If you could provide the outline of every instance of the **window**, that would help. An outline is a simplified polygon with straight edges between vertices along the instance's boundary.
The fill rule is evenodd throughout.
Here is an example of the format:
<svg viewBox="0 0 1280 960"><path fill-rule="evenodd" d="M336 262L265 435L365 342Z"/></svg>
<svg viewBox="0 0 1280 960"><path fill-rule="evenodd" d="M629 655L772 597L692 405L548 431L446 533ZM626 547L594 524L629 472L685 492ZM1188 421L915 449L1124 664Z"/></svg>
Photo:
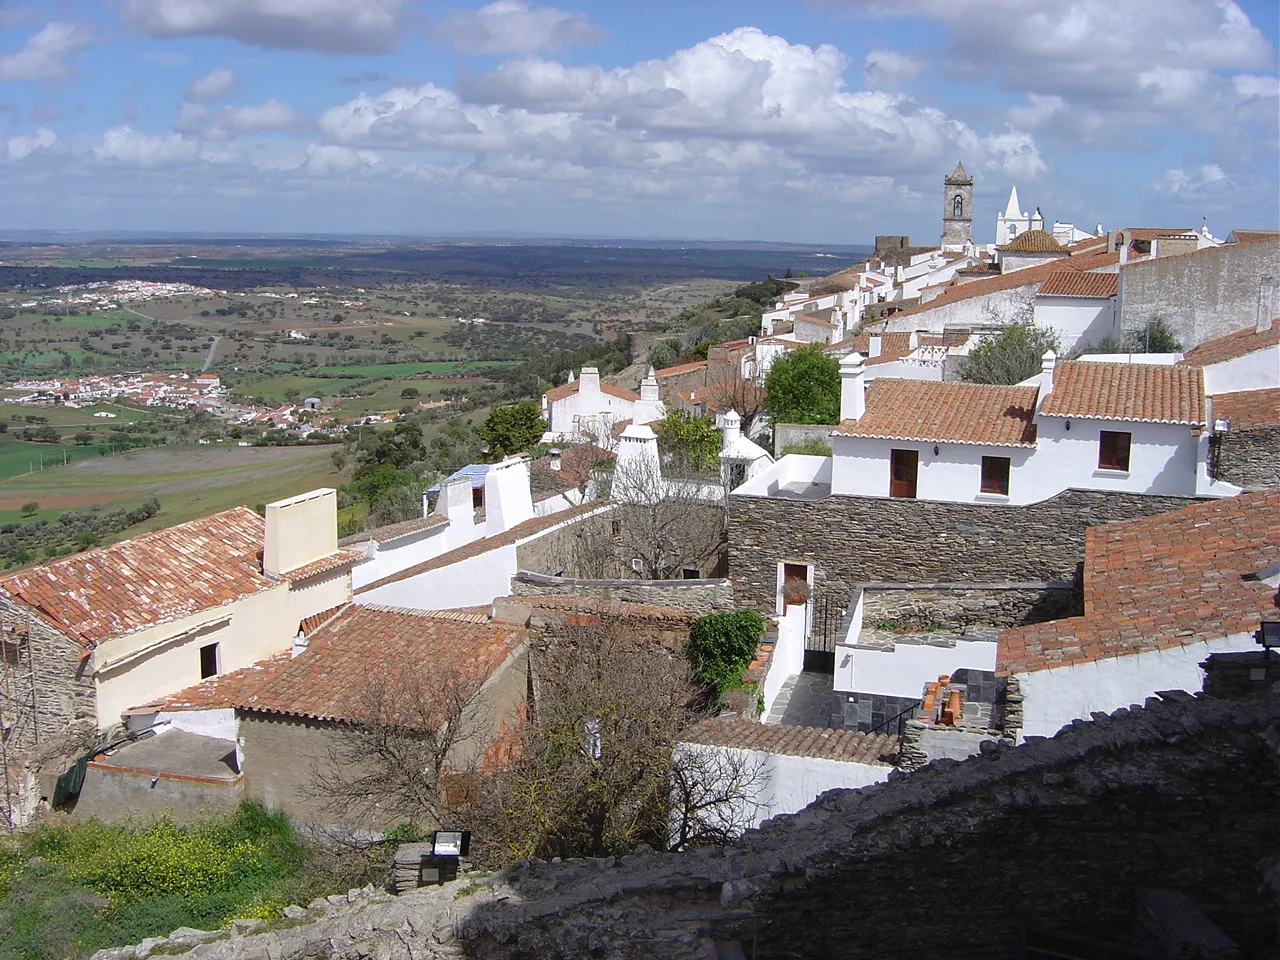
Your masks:
<svg viewBox="0 0 1280 960"><path fill-rule="evenodd" d="M732 463L729 469L729 489L735 489L746 482L746 464L742 463Z"/></svg>
<svg viewBox="0 0 1280 960"><path fill-rule="evenodd" d="M890 497L897 498L915 498L917 494L918 452L914 450L895 450L891 450L891 458Z"/></svg>
<svg viewBox="0 0 1280 960"><path fill-rule="evenodd" d="M611 533L612 537L617 538L622 535L622 522L619 520L613 520L611 523Z"/></svg>
<svg viewBox="0 0 1280 960"><path fill-rule="evenodd" d="M1127 432L1100 431L1098 469L1105 469L1123 471L1129 471L1130 458L1131 434Z"/></svg>
<svg viewBox="0 0 1280 960"><path fill-rule="evenodd" d="M218 643L211 643L200 648L200 675L202 680L215 676L219 673Z"/></svg>
<svg viewBox="0 0 1280 960"><path fill-rule="evenodd" d="M1010 458L983 456L981 464L981 493L1008 495L1009 490Z"/></svg>
<svg viewBox="0 0 1280 960"><path fill-rule="evenodd" d="M700 578L700 572L697 568L687 567L683 567L681 570L681 579L688 580L696 580Z"/></svg>

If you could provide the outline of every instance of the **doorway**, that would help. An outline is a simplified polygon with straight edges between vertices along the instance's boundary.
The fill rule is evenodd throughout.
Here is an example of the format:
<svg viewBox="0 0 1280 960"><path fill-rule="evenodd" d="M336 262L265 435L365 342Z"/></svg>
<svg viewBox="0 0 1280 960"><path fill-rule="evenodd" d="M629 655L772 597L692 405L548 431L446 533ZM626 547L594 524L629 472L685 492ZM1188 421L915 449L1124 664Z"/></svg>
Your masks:
<svg viewBox="0 0 1280 960"><path fill-rule="evenodd" d="M890 497L897 498L916 498L917 494L918 460L919 456L916 450L903 450L893 449L891 453L891 460Z"/></svg>

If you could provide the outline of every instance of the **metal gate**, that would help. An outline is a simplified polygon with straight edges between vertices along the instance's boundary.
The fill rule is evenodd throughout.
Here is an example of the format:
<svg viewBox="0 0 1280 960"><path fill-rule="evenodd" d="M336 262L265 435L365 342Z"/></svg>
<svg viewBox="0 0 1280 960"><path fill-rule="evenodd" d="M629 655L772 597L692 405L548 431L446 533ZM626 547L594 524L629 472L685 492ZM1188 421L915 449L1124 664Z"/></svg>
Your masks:
<svg viewBox="0 0 1280 960"><path fill-rule="evenodd" d="M833 674L835 666L835 652L836 642L845 612L837 603L827 598L821 598L814 602L808 633L806 637L803 661L803 671Z"/></svg>

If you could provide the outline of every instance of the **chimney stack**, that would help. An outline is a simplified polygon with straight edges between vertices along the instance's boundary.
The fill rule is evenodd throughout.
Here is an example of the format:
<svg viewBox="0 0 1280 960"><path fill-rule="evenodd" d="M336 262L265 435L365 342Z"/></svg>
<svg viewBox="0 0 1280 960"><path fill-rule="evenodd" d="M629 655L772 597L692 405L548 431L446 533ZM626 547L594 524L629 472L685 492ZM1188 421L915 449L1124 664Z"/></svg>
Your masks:
<svg viewBox="0 0 1280 960"><path fill-rule="evenodd" d="M1273 321L1276 317L1277 309L1275 301L1276 284L1273 276L1265 275L1260 278L1258 303L1255 330L1258 334L1270 330Z"/></svg>
<svg viewBox="0 0 1280 960"><path fill-rule="evenodd" d="M582 367L580 377L579 395L583 395L590 392L600 393L600 379L597 367Z"/></svg>
<svg viewBox="0 0 1280 960"><path fill-rule="evenodd" d="M462 531L472 531L475 526L475 511L472 481L466 475L441 482L434 515L443 516L449 521L451 542L458 545L472 538L468 535L462 540Z"/></svg>
<svg viewBox="0 0 1280 960"><path fill-rule="evenodd" d="M865 384L864 380L865 362L861 354L854 352L843 359L840 363L841 387L840 420L859 420L865 412Z"/></svg>
<svg viewBox="0 0 1280 960"><path fill-rule="evenodd" d="M279 576L337 552L337 493L333 488L320 488L304 494L267 504L265 512L265 536L263 558L263 572L271 576Z"/></svg>
<svg viewBox="0 0 1280 960"><path fill-rule="evenodd" d="M730 409L722 418L722 451L729 451L741 435L741 419L735 410Z"/></svg>
<svg viewBox="0 0 1280 960"><path fill-rule="evenodd" d="M490 466L485 478L486 536L494 536L532 518L534 514L530 484L529 457L525 455L517 455ZM583 372L582 380L586 380L587 367Z"/></svg>
<svg viewBox="0 0 1280 960"><path fill-rule="evenodd" d="M1056 353L1052 350L1047 350L1042 356L1042 372L1040 384L1040 398L1045 397L1052 393L1054 382L1054 376L1056 365Z"/></svg>
<svg viewBox="0 0 1280 960"><path fill-rule="evenodd" d="M880 356L882 352L882 337L878 334L871 334L869 337L869 348L868 353L870 358L875 358Z"/></svg>

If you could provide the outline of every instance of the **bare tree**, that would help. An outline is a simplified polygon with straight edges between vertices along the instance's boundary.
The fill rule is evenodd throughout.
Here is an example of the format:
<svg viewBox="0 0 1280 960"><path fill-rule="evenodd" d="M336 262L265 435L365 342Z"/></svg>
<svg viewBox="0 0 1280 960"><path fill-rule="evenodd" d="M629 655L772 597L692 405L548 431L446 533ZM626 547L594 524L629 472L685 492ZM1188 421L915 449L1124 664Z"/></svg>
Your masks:
<svg viewBox="0 0 1280 960"><path fill-rule="evenodd" d="M424 828L440 826L447 809L446 789L451 778L462 779L475 768L495 722L478 698L487 676L478 671L440 669L431 665L405 663L393 671L375 673L351 693L344 707L349 720L334 726L325 762L317 772L312 797L342 824L368 826L409 822Z"/></svg>
<svg viewBox="0 0 1280 960"><path fill-rule="evenodd" d="M689 680L687 663L680 655L666 650L634 623L590 624L566 623L534 647L534 706L517 754L510 763L484 777L467 818L493 864L532 857L589 856L629 853L641 842L668 849L731 840L752 818L761 770L746 765L718 763L706 750L680 748L682 734L698 719L698 692Z"/></svg>

